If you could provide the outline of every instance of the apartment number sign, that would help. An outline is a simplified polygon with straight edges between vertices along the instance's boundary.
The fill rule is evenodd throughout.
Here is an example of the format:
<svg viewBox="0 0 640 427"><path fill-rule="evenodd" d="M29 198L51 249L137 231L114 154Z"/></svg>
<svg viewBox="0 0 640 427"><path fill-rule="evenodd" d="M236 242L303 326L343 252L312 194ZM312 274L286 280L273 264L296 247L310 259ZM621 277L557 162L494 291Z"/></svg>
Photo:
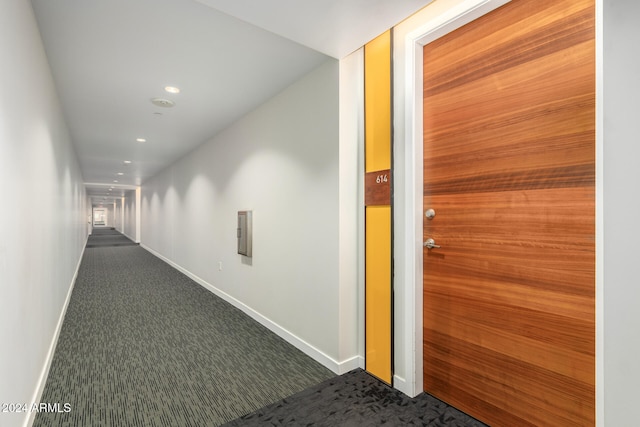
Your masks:
<svg viewBox="0 0 640 427"><path fill-rule="evenodd" d="M389 168L385 170L375 171L366 173L365 178L365 206L381 206L390 205L391 201L391 172Z"/></svg>

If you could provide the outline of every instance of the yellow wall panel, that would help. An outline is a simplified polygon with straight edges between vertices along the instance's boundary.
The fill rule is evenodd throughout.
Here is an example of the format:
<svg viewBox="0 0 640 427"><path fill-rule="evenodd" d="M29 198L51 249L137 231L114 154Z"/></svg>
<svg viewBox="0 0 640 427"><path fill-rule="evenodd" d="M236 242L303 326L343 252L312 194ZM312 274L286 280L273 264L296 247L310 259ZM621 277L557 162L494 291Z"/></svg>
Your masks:
<svg viewBox="0 0 640 427"><path fill-rule="evenodd" d="M391 32L387 31L367 44L364 51L365 73L365 171L369 172L390 169L391 147L391 53Z"/></svg>
<svg viewBox="0 0 640 427"><path fill-rule="evenodd" d="M392 383L392 326L391 229L391 144L391 32L388 31L372 41L365 46L365 194L378 197L369 197L365 199L365 262L366 266L365 289L365 329L366 333L365 368L369 373L390 384Z"/></svg>
<svg viewBox="0 0 640 427"><path fill-rule="evenodd" d="M372 206L366 208L365 214L366 228L365 236L366 264L365 270L366 290L365 294L366 314L365 324L366 334L366 370L384 381L391 383L391 327L392 323L391 314L391 206Z"/></svg>

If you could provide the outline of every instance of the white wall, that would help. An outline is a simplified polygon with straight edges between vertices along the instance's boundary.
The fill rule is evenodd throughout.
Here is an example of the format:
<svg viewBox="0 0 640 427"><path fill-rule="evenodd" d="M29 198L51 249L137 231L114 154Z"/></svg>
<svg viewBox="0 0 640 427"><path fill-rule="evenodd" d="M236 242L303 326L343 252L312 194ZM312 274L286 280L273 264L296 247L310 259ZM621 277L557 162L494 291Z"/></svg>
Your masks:
<svg viewBox="0 0 640 427"><path fill-rule="evenodd" d="M364 75L364 47L339 61L339 129L339 252L340 356L339 360L348 360L356 355L358 367L364 367L364 338L365 334L364 317L364 232Z"/></svg>
<svg viewBox="0 0 640 427"><path fill-rule="evenodd" d="M0 210L0 353L0 403L30 403L39 398L48 366L51 349L86 240L88 209L82 177L62 114L31 6L28 0L0 1L0 53L2 84L0 91L0 177L3 184L3 206ZM29 413L0 413L0 426L13 426L26 424ZM43 205L48 206L47 215L41 215Z"/></svg>
<svg viewBox="0 0 640 427"><path fill-rule="evenodd" d="M604 161L602 190L604 229L604 242L600 241L598 246L603 247L604 267L600 273L604 279L603 296L604 362L604 426L630 426L638 424L638 385L640 381L640 309L640 268L638 242L640 235L640 197L636 187L640 180L640 169L637 164L640 157L640 142L638 131L638 121L640 113L640 58L637 53L640 42L640 29L637 18L640 14L640 3L636 1L611 0L598 2L604 5L603 88L603 143L598 153Z"/></svg>
<svg viewBox="0 0 640 427"><path fill-rule="evenodd" d="M112 204L106 204L105 207L107 214L106 226L111 227L115 227L115 206Z"/></svg>
<svg viewBox="0 0 640 427"><path fill-rule="evenodd" d="M125 193L123 200L123 223L121 232L130 239L137 242L136 209L136 194L135 190L130 190Z"/></svg>
<svg viewBox="0 0 640 427"><path fill-rule="evenodd" d="M183 269L203 284L234 303L333 370L338 371L357 365L357 301L355 296L341 305L341 294L357 295L357 275L347 271L341 284L340 254L357 249L340 246L339 225L339 171L338 62L329 60L318 68L181 160L143 184L141 206L141 244ZM253 210L253 258L237 255L236 236L238 210Z"/></svg>
<svg viewBox="0 0 640 427"><path fill-rule="evenodd" d="M120 199L115 199L113 203L114 209L114 216L113 227L118 231L122 232L123 222L123 213L122 200Z"/></svg>

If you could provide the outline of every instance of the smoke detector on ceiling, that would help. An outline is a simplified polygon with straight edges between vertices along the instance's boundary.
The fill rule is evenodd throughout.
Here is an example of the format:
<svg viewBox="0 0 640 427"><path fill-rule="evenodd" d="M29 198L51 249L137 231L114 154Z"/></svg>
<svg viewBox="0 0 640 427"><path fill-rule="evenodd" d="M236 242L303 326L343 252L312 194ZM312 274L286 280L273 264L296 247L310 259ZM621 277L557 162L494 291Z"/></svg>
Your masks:
<svg viewBox="0 0 640 427"><path fill-rule="evenodd" d="M167 99L161 98L154 98L150 100L153 104L159 107L169 108L174 106L176 104L172 101Z"/></svg>

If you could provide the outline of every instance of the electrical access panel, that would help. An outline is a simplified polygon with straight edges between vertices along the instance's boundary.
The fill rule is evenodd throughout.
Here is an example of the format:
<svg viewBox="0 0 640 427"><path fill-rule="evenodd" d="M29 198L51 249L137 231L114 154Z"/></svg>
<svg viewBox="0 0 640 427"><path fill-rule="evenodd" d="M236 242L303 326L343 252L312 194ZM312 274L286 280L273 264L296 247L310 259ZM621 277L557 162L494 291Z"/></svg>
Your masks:
<svg viewBox="0 0 640 427"><path fill-rule="evenodd" d="M252 211L238 211L237 227L238 253L239 254L249 257L252 257Z"/></svg>

